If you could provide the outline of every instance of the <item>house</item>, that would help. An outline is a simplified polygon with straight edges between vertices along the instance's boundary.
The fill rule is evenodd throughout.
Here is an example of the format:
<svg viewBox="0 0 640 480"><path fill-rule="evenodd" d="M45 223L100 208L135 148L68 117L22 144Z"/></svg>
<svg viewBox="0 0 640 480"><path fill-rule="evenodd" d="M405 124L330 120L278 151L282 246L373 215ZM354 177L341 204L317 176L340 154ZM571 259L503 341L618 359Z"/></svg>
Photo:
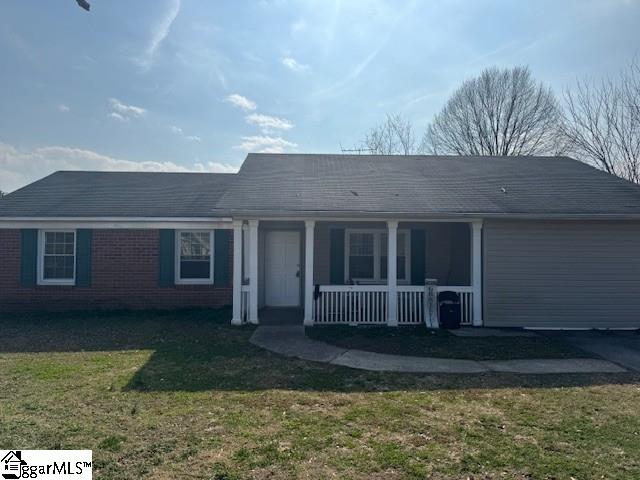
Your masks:
<svg viewBox="0 0 640 480"><path fill-rule="evenodd" d="M303 324L365 324L408 325L424 323L425 279L435 279L438 291L453 290L461 295L463 324L478 326L552 328L640 328L640 187L566 157L352 156L348 155L249 154L238 174L113 172L57 172L0 200L0 309L9 310L112 308L157 308L233 306L232 324L257 323L274 309L286 308L298 313Z"/></svg>
<svg viewBox="0 0 640 480"><path fill-rule="evenodd" d="M0 461L3 465L3 469L2 477L6 479L16 479L21 478L21 468L27 464L23 459L22 461L21 451L8 451Z"/></svg>

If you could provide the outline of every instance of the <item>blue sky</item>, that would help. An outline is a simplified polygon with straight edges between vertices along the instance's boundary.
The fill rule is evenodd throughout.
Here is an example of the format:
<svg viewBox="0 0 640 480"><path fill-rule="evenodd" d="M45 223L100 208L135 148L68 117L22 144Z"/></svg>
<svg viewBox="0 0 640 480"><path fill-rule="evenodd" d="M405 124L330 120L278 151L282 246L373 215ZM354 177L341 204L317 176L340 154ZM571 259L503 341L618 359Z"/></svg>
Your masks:
<svg viewBox="0 0 640 480"><path fill-rule="evenodd" d="M91 0L90 14L79 8L73 0L46 1L2 0L0 7L0 190L10 191L58 169L234 171L249 151L332 152L357 144L368 128L382 121L387 113L402 113L414 121L419 134L461 81L489 66L529 65L535 77L551 85L559 93L578 78L616 74L640 49L640 0L527 1L484 1L322 0L301 2L281 0L219 2L190 0Z"/></svg>

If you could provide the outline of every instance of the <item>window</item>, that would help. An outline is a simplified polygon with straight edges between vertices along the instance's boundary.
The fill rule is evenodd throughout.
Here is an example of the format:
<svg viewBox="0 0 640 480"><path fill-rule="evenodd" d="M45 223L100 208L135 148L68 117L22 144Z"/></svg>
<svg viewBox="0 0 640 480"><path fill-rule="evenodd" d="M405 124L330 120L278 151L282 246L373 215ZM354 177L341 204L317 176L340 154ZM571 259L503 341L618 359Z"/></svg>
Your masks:
<svg viewBox="0 0 640 480"><path fill-rule="evenodd" d="M387 278L387 253L388 247L386 230L346 230L346 247L345 270L347 279L376 282L384 282ZM410 238L409 232L405 230L400 230L397 237L397 279L402 282L408 282L410 274L409 242Z"/></svg>
<svg viewBox="0 0 640 480"><path fill-rule="evenodd" d="M73 285L75 281L76 251L76 234L74 230L68 231L57 230L53 231L39 231L39 278L39 283L44 284L54 284Z"/></svg>
<svg viewBox="0 0 640 480"><path fill-rule="evenodd" d="M176 282L185 284L192 283L213 283L213 232L209 231L177 231L176 248L177 248L176 261Z"/></svg>
<svg viewBox="0 0 640 480"><path fill-rule="evenodd" d="M374 272L374 233L352 232L349 238L349 278L372 279L375 277Z"/></svg>

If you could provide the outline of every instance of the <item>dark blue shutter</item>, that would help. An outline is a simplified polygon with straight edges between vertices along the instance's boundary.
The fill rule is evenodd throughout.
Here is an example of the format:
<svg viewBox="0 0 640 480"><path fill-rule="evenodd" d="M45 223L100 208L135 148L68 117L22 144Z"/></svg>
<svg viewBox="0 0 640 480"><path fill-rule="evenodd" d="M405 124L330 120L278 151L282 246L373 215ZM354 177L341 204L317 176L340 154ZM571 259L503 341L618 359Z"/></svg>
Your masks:
<svg viewBox="0 0 640 480"><path fill-rule="evenodd" d="M225 229L215 230L214 237L214 283L218 286L228 286L230 278L229 271L229 254L230 248L231 230Z"/></svg>
<svg viewBox="0 0 640 480"><path fill-rule="evenodd" d="M413 229L411 232L411 281L412 285L424 285L426 266L426 257L425 230Z"/></svg>
<svg viewBox="0 0 640 480"><path fill-rule="evenodd" d="M345 229L331 229L330 234L330 280L332 285L343 285L345 282L344 274L345 262Z"/></svg>
<svg viewBox="0 0 640 480"><path fill-rule="evenodd" d="M76 250L76 286L81 287L87 287L91 285L92 244L92 229L77 229Z"/></svg>
<svg viewBox="0 0 640 480"><path fill-rule="evenodd" d="M163 229L159 231L159 285L162 287L166 287L174 285L175 281L175 230L171 229Z"/></svg>
<svg viewBox="0 0 640 480"><path fill-rule="evenodd" d="M36 285L37 281L37 254L38 232L36 229L21 229L21 285L24 287L32 287Z"/></svg>

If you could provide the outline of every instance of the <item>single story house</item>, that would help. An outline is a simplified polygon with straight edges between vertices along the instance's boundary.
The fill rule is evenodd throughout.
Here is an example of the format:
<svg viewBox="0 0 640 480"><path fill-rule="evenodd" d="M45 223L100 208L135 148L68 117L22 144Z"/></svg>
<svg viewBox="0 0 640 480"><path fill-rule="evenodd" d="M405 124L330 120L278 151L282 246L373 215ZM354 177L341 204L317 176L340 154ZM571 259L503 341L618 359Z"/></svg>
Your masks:
<svg viewBox="0 0 640 480"><path fill-rule="evenodd" d="M553 328L640 328L640 187L566 157L500 157L249 154L237 174L116 172L57 172L0 199L0 310L214 307L233 304L232 324L259 323L262 316L284 307L297 314L304 324L384 324L392 326L424 323L426 280L433 279L439 289L459 292L462 304L461 323L475 326Z"/></svg>

